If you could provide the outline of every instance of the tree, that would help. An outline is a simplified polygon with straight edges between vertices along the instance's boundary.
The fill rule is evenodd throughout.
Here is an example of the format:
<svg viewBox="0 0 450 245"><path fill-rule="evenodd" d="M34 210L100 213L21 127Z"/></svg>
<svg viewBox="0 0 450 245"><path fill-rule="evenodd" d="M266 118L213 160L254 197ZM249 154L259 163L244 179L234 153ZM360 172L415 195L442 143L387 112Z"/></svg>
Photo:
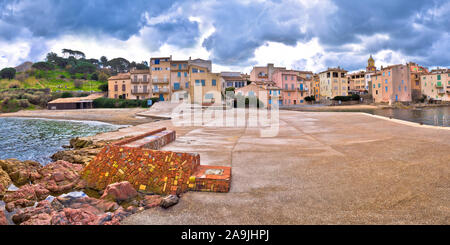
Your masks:
<svg viewBox="0 0 450 245"><path fill-rule="evenodd" d="M106 56L102 56L100 59L100 62L103 68L107 67L108 65L108 60Z"/></svg>
<svg viewBox="0 0 450 245"><path fill-rule="evenodd" d="M89 73L93 73L96 71L96 67L92 64L88 62L83 61L81 62L77 62L77 64L70 69L69 72L72 74L78 73L82 73L86 74Z"/></svg>
<svg viewBox="0 0 450 245"><path fill-rule="evenodd" d="M139 64L136 64L136 69L141 70L145 70L149 69L148 64L148 63L144 61Z"/></svg>
<svg viewBox="0 0 450 245"><path fill-rule="evenodd" d="M121 73L128 72L130 67L130 63L128 60L118 57L120 58L116 58L109 61L108 64L114 72Z"/></svg>
<svg viewBox="0 0 450 245"><path fill-rule="evenodd" d="M91 76L91 80L98 81L99 78L97 73L93 73Z"/></svg>
<svg viewBox="0 0 450 245"><path fill-rule="evenodd" d="M40 70L53 70L55 68L53 64L48 62L37 62L32 65L33 68Z"/></svg>
<svg viewBox="0 0 450 245"><path fill-rule="evenodd" d="M104 92L107 92L108 90L108 84L102 84L98 86L98 89Z"/></svg>
<svg viewBox="0 0 450 245"><path fill-rule="evenodd" d="M102 72L100 72L100 74L98 76L98 81L105 82L107 81L109 77L106 73Z"/></svg>
<svg viewBox="0 0 450 245"><path fill-rule="evenodd" d="M16 74L16 69L14 68L5 68L0 71L0 77L6 79L10 79L8 80L14 79L14 78Z"/></svg>

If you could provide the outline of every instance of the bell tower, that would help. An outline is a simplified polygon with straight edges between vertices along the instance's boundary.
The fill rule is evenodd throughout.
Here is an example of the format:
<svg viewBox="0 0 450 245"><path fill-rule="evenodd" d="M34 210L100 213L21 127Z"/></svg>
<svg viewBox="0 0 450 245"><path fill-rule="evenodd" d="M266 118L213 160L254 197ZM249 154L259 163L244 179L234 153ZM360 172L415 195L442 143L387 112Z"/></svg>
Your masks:
<svg viewBox="0 0 450 245"><path fill-rule="evenodd" d="M375 62L373 58L372 59L372 55L370 55L370 58L368 60L368 66L366 67L366 71L369 72L374 72L376 71Z"/></svg>

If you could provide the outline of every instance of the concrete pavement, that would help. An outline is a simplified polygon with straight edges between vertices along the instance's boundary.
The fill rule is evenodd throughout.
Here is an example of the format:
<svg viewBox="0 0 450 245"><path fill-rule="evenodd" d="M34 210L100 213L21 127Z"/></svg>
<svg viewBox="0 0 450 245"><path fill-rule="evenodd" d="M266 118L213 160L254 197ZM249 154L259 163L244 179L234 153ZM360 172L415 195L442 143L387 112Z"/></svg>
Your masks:
<svg viewBox="0 0 450 245"><path fill-rule="evenodd" d="M176 127L169 120L140 125L135 128L120 129L123 132L105 133L98 138L121 137L127 134L142 133L137 131L163 126L177 130L177 140L162 149L176 151L200 153L202 164L232 166L232 183L230 193L205 193L189 192L183 195L179 204L167 210L156 208L131 216L124 220L123 224L303 224L450 224L450 130L408 125L359 113L306 112L280 111L280 132L276 138L260 138L258 129L242 127L229 128L198 126Z"/></svg>

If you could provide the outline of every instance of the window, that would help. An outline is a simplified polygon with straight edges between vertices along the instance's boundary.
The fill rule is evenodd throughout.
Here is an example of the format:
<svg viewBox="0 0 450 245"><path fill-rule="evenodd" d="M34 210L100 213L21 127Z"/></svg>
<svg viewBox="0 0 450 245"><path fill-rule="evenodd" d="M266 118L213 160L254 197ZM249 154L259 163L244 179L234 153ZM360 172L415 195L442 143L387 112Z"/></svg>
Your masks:
<svg viewBox="0 0 450 245"><path fill-rule="evenodd" d="M181 77L181 72L178 72L177 76L180 77Z"/></svg>
<svg viewBox="0 0 450 245"><path fill-rule="evenodd" d="M441 80L441 75L437 75L437 80Z"/></svg>
<svg viewBox="0 0 450 245"><path fill-rule="evenodd" d="M388 76L392 75L391 74L390 70L388 73Z"/></svg>
<svg viewBox="0 0 450 245"><path fill-rule="evenodd" d="M385 76L385 72L383 72L383 76Z"/></svg>
<svg viewBox="0 0 450 245"><path fill-rule="evenodd" d="M126 91L126 85L124 83L122 86L122 91Z"/></svg>
<svg viewBox="0 0 450 245"><path fill-rule="evenodd" d="M249 96L254 96L254 91L249 91L248 95L249 93Z"/></svg>
<svg viewBox="0 0 450 245"><path fill-rule="evenodd" d="M180 83L174 83L174 90L179 90L180 88Z"/></svg>
<svg viewBox="0 0 450 245"><path fill-rule="evenodd" d="M214 78L212 81L212 86L216 86L216 80Z"/></svg>
<svg viewBox="0 0 450 245"><path fill-rule="evenodd" d="M192 72L194 73L198 73L198 69L196 68L192 68Z"/></svg>
<svg viewBox="0 0 450 245"><path fill-rule="evenodd" d="M199 70L200 73L204 73L206 71L202 70Z"/></svg>
<svg viewBox="0 0 450 245"><path fill-rule="evenodd" d="M205 80L201 80L202 86L205 86Z"/></svg>
<svg viewBox="0 0 450 245"><path fill-rule="evenodd" d="M381 88L381 84L379 82L378 87L379 88Z"/></svg>
<svg viewBox="0 0 450 245"><path fill-rule="evenodd" d="M289 91L288 94L289 98L291 95L291 93Z"/></svg>
<svg viewBox="0 0 450 245"><path fill-rule="evenodd" d="M200 85L200 80L195 80L195 85L198 86Z"/></svg>
<svg viewBox="0 0 450 245"><path fill-rule="evenodd" d="M114 85L114 91L116 91L117 93L118 89L118 85L116 85L118 84Z"/></svg>
<svg viewBox="0 0 450 245"><path fill-rule="evenodd" d="M187 77L187 72L184 72L184 77Z"/></svg>
<svg viewBox="0 0 450 245"><path fill-rule="evenodd" d="M405 86L405 93L407 90L407 86Z"/></svg>
<svg viewBox="0 0 450 245"><path fill-rule="evenodd" d="M401 87L400 85L398 89L399 91L400 93L401 91Z"/></svg>
<svg viewBox="0 0 450 245"><path fill-rule="evenodd" d="M185 85L186 88L189 88L189 82L186 82Z"/></svg>
<svg viewBox="0 0 450 245"><path fill-rule="evenodd" d="M404 80L402 80L402 84L404 84Z"/></svg>
<svg viewBox="0 0 450 245"><path fill-rule="evenodd" d="M385 86L385 91L388 92L388 88L389 87Z"/></svg>
<svg viewBox="0 0 450 245"><path fill-rule="evenodd" d="M205 99L213 99L214 97L212 93L209 93L205 94Z"/></svg>
<svg viewBox="0 0 450 245"><path fill-rule="evenodd" d="M179 64L179 68L181 71L182 67L182 64Z"/></svg>
<svg viewBox="0 0 450 245"><path fill-rule="evenodd" d="M386 80L385 78L385 84L389 83L388 82L387 78Z"/></svg>
<svg viewBox="0 0 450 245"><path fill-rule="evenodd" d="M159 59L155 59L154 62L154 64L160 64L160 60Z"/></svg>

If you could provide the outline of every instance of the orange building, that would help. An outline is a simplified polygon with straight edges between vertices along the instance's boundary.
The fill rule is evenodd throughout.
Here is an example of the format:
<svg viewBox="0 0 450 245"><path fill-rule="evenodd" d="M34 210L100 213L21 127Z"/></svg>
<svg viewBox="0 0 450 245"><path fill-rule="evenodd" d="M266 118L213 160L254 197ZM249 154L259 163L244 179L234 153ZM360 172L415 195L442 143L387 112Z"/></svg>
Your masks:
<svg viewBox="0 0 450 245"><path fill-rule="evenodd" d="M411 91L410 72L407 65L398 64L386 67L385 68L381 67L381 70L373 75L372 76L372 95L376 103L383 103L404 102L411 102Z"/></svg>

